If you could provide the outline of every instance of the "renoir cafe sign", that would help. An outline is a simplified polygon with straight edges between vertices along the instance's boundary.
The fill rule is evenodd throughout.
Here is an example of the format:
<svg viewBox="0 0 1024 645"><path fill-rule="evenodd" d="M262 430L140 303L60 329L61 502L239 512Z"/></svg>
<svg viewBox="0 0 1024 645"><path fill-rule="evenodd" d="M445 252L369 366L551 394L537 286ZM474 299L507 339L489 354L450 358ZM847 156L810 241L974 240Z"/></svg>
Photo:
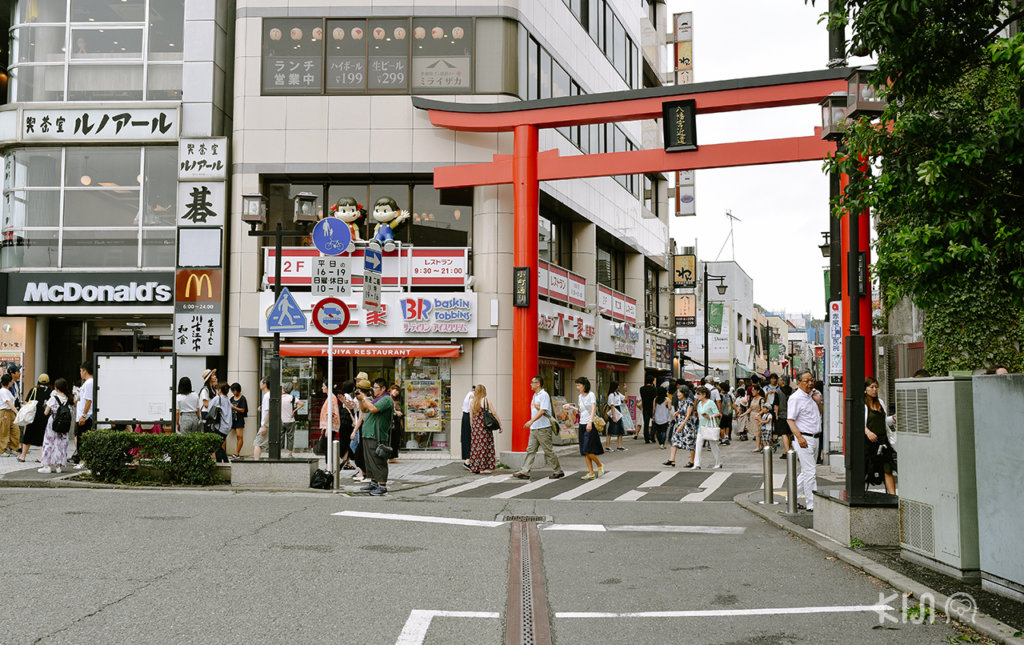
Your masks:
<svg viewBox="0 0 1024 645"><path fill-rule="evenodd" d="M8 273L7 300L7 311L11 314L26 314L44 311L55 313L59 310L82 312L87 309L98 313L122 311L127 307L155 312L165 309L169 314L173 307L173 274L169 272L157 273L79 273L71 275L67 273Z"/></svg>

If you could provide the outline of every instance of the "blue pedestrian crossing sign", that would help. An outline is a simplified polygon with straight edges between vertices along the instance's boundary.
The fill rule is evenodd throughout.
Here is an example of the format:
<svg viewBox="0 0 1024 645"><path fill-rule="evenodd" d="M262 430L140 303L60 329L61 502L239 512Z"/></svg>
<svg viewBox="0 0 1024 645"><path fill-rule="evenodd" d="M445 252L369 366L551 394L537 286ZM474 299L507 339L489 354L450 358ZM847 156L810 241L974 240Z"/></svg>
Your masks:
<svg viewBox="0 0 1024 645"><path fill-rule="evenodd" d="M307 331L307 321L298 304L287 288L283 288L279 297L267 315L267 333L290 333Z"/></svg>
<svg viewBox="0 0 1024 645"><path fill-rule="evenodd" d="M347 224L342 220L332 217L326 217L318 222L314 228L311 236L314 246L322 253L329 256L340 255L348 250L352 240L351 232Z"/></svg>

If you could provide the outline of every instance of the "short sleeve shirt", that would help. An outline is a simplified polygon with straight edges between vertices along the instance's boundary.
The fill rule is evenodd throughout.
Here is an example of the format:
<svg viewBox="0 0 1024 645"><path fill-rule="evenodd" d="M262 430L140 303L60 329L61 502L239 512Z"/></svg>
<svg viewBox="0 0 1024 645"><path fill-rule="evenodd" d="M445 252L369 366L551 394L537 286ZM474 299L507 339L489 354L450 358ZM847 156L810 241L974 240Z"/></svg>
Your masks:
<svg viewBox="0 0 1024 645"><path fill-rule="evenodd" d="M232 405L235 407L241 408L242 412L232 410L232 428L244 428L245 424L245 418L248 413L248 406L247 401L244 395L240 395L238 399L232 399Z"/></svg>
<svg viewBox="0 0 1024 645"><path fill-rule="evenodd" d="M0 410L8 410L15 411L15 399L13 394L8 387L0 388Z"/></svg>
<svg viewBox="0 0 1024 645"><path fill-rule="evenodd" d="M538 410L545 410L549 415L552 410L550 397L546 391L542 389L534 394L531 403L530 417L532 418L537 414ZM531 424L531 429L536 429L547 428L551 426L551 422L547 416L542 416Z"/></svg>
<svg viewBox="0 0 1024 645"><path fill-rule="evenodd" d="M377 408L377 412L368 413L361 428L362 437L379 441L388 441L394 412L394 403L392 398L388 395L384 395L372 404Z"/></svg>
<svg viewBox="0 0 1024 645"><path fill-rule="evenodd" d="M261 402L261 426L269 426L270 393L266 392L263 396Z"/></svg>
<svg viewBox="0 0 1024 645"><path fill-rule="evenodd" d="M291 423L295 421L295 400L292 394L282 394L281 399L281 414L282 422L287 423Z"/></svg>
<svg viewBox="0 0 1024 645"><path fill-rule="evenodd" d="M800 433L806 435L817 435L820 431L821 416L817 404L809 394L797 389L789 399L787 409L788 418L795 422Z"/></svg>
<svg viewBox="0 0 1024 645"><path fill-rule="evenodd" d="M578 403L580 416L579 423L583 425L591 423L593 419L592 407L596 405L596 396L594 392L578 395Z"/></svg>
<svg viewBox="0 0 1024 645"><path fill-rule="evenodd" d="M83 384L80 389L78 402L76 408L76 420L81 419L85 416L85 401L93 402L94 398L93 393L93 379L89 377ZM91 416L94 411L94 403L91 402L89 412Z"/></svg>

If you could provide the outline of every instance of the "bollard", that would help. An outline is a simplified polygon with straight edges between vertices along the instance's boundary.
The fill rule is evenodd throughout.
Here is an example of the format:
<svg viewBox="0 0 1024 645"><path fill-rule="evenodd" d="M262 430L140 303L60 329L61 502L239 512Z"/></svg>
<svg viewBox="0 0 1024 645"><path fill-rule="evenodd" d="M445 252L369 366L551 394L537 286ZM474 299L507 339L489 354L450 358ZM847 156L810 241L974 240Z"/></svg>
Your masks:
<svg viewBox="0 0 1024 645"><path fill-rule="evenodd" d="M773 455L771 446L767 445L763 449L764 493L764 498L763 502L766 506L774 504L773 471Z"/></svg>
<svg viewBox="0 0 1024 645"><path fill-rule="evenodd" d="M331 471L333 474L333 489L337 491L340 487L340 466L339 462L340 452L340 440L333 440L333 449Z"/></svg>
<svg viewBox="0 0 1024 645"><path fill-rule="evenodd" d="M797 499L798 495L797 480L797 457L794 449L790 449L787 453L787 513L792 514L797 514Z"/></svg>

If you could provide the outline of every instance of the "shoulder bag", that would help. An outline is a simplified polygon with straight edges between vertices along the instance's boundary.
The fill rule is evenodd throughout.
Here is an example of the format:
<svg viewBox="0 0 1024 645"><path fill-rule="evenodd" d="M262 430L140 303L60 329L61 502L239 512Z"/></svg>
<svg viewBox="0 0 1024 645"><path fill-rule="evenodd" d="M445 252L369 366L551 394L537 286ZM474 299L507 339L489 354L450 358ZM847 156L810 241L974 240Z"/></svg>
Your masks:
<svg viewBox="0 0 1024 645"><path fill-rule="evenodd" d="M484 428L492 432L500 430L501 426L498 420L489 409L489 408L485 399L485 404L482 408L482 415Z"/></svg>

